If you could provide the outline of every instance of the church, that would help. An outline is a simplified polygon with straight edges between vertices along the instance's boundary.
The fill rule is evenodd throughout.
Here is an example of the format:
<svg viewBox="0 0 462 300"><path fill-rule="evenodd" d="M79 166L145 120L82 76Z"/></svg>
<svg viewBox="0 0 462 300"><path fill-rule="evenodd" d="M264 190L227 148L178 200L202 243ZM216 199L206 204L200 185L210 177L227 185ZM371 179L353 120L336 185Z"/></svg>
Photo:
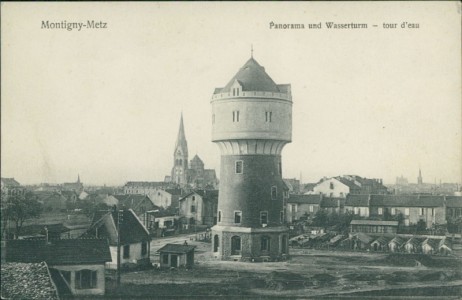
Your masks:
<svg viewBox="0 0 462 300"><path fill-rule="evenodd" d="M165 181L173 183L182 187L191 187L197 189L218 189L218 180L214 169L205 169L204 163L200 157L196 154L188 163L188 146L185 133L183 118L183 114L181 114L179 130L174 150L173 168L172 166L171 176L166 177Z"/></svg>

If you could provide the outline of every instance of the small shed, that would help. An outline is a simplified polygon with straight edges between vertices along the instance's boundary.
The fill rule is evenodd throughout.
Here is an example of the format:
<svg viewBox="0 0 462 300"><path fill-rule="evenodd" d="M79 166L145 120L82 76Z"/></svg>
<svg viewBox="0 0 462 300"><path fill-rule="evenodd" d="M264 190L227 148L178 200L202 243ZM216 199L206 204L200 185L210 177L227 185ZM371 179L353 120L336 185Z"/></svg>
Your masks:
<svg viewBox="0 0 462 300"><path fill-rule="evenodd" d="M412 237L405 243L404 248L406 253L417 253L421 252L422 241L423 240L415 237Z"/></svg>
<svg viewBox="0 0 462 300"><path fill-rule="evenodd" d="M388 244L389 250L392 252L400 252L405 242L405 240L401 237L397 236L391 240Z"/></svg>
<svg viewBox="0 0 462 300"><path fill-rule="evenodd" d="M439 250L438 248L439 253L444 255L448 255L452 253L452 245L451 241L447 238L444 238L440 241L439 246Z"/></svg>
<svg viewBox="0 0 462 300"><path fill-rule="evenodd" d="M191 268L194 264L194 250L196 246L181 244L167 244L156 252L160 253L160 267L162 268L169 267L167 268L173 267L177 268L178 267L184 267Z"/></svg>
<svg viewBox="0 0 462 300"><path fill-rule="evenodd" d="M440 240L439 239L435 239L427 238L422 244L422 252L425 254L437 254L440 242Z"/></svg>
<svg viewBox="0 0 462 300"><path fill-rule="evenodd" d="M388 244L390 240L390 239L384 236L380 236L380 237L373 241L370 246L371 250L376 251L387 251L388 249Z"/></svg>

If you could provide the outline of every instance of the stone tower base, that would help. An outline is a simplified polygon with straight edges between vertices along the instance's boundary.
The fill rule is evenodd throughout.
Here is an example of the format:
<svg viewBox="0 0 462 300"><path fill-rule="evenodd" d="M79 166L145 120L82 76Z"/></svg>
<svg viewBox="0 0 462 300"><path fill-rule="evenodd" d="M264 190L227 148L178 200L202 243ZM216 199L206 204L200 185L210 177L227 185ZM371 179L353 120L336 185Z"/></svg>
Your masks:
<svg viewBox="0 0 462 300"><path fill-rule="evenodd" d="M288 242L289 238L288 229L286 226L258 228L252 228L216 225L212 229L212 252L215 258L222 260L235 261L278 261L287 259L289 255L288 248Z"/></svg>

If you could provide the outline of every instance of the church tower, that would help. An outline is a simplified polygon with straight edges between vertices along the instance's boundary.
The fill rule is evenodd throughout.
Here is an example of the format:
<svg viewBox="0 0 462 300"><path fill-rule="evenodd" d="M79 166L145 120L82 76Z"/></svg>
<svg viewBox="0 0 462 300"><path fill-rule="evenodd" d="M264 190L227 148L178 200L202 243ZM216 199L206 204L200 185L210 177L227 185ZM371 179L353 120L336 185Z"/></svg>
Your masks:
<svg viewBox="0 0 462 300"><path fill-rule="evenodd" d="M423 183L423 180L421 172L421 170L419 167L419 175L417 179L417 183L420 185L424 184Z"/></svg>
<svg viewBox="0 0 462 300"><path fill-rule="evenodd" d="M212 245L214 256L222 260L257 260L264 261L281 259L288 255L288 229L285 223L284 206L288 196L288 191L282 179L281 153L284 145L291 142L292 134L292 101L290 84L276 84L252 56L224 88L216 88L211 100L212 110L212 141L218 145L221 153L220 188L218 203L218 222L212 229Z"/></svg>
<svg viewBox="0 0 462 300"><path fill-rule="evenodd" d="M174 151L174 165L172 171L171 177L173 182L180 185L187 185L188 156L188 151L187 142L185 136L183 121L183 116L181 113L180 125Z"/></svg>

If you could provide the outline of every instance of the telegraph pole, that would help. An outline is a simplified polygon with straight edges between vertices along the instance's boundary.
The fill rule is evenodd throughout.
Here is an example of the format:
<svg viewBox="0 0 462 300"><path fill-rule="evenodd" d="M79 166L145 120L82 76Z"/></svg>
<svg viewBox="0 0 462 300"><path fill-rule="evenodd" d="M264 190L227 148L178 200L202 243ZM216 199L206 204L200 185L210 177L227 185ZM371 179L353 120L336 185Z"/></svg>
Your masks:
<svg viewBox="0 0 462 300"><path fill-rule="evenodd" d="M120 224L123 220L123 210L119 210L117 209L117 254L117 286L119 289L121 281L120 265L121 267L120 258L120 254L121 250L120 243Z"/></svg>

